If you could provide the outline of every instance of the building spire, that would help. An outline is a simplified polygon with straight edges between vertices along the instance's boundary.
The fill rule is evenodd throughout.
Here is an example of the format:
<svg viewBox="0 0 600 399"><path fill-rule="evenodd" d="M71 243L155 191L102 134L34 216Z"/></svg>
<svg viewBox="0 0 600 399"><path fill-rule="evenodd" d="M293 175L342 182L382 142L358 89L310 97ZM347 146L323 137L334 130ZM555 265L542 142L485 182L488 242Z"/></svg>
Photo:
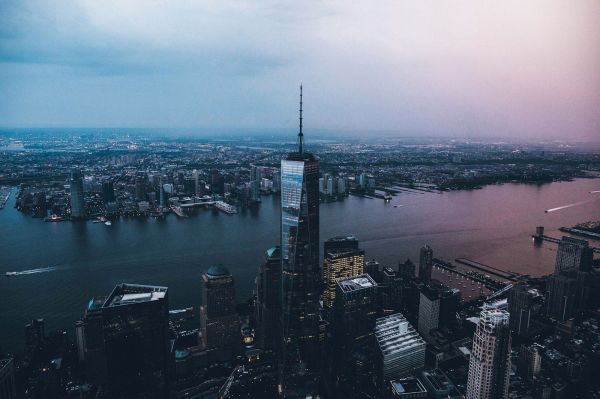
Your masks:
<svg viewBox="0 0 600 399"><path fill-rule="evenodd" d="M299 128L298 139L299 153L303 153L304 139L303 133L302 130L303 125L302 108L302 83L300 86L300 99L299 120Z"/></svg>

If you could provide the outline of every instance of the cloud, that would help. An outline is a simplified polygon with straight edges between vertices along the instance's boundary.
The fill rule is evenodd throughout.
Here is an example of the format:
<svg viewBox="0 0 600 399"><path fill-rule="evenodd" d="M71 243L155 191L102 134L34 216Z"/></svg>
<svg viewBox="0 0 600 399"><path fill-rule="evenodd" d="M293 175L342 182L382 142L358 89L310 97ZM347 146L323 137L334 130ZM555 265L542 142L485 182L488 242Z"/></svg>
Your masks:
<svg viewBox="0 0 600 399"><path fill-rule="evenodd" d="M340 129L386 129L408 134L415 132L456 135L572 136L592 139L600 129L600 118L595 108L600 99L600 30L600 4L596 1L543 0L498 2L413 0L370 2L315 1L310 3L289 1L95 0L5 0L0 2L0 83L11 95L0 100L0 125L35 123L140 126L207 126L294 127L297 83L304 80L307 91L307 126ZM41 101L52 97L52 104Z"/></svg>

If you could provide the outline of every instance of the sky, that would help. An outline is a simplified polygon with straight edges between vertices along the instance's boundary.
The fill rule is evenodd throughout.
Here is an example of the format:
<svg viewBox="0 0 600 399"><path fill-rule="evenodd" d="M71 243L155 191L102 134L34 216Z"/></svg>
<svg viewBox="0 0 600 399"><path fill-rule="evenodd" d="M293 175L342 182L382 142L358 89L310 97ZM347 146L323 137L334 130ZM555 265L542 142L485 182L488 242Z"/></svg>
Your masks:
<svg viewBox="0 0 600 399"><path fill-rule="evenodd" d="M0 0L0 127L267 128L294 129L297 124L299 83L304 85L304 124L308 139L311 129L369 132L384 131L406 136L473 136L600 140L600 0L408 0L354 1L133 0Z"/></svg>

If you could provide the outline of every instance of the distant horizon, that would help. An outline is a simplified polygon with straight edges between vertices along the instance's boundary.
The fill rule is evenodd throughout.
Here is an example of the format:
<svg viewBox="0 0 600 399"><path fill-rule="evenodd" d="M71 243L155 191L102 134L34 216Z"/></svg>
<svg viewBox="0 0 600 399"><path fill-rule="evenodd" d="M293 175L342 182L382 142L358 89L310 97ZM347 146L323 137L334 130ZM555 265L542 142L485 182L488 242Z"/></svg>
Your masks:
<svg viewBox="0 0 600 399"><path fill-rule="evenodd" d="M298 132L298 128L256 127L138 127L116 126L105 127L83 126L52 126L46 127L34 126L30 127L18 126L0 126L0 135L10 132L41 131L63 131L67 133L74 133L78 130L117 134L121 131L125 132L146 133L152 136L162 136L170 138L204 138L215 133L225 134L223 138L236 137L250 133L253 135L247 138L263 138L267 136L284 139L290 138L286 141L294 141ZM473 133L462 135L451 135L442 133L436 134L429 134L413 132L403 132L396 130L339 129L327 128L308 128L303 129L308 143L320 141L324 138L353 138L397 140L409 139L437 140L480 140L488 142L497 141L505 141L509 143L542 143L547 142L562 143L587 143L600 144L600 137L573 139L561 137L511 137L489 134L478 135ZM214 137L215 141L220 138Z"/></svg>
<svg viewBox="0 0 600 399"><path fill-rule="evenodd" d="M7 127L73 127L192 128L209 129L256 128L293 129L297 126L299 85L304 84L304 110L307 133L316 125L320 130L394 132L399 135L493 137L596 141L600 133L600 24L600 1L547 0L487 2L472 0L456 3L441 3L433 0L399 2L388 0L374 4L365 1L304 4L273 2L241 3L234 1L207 2L126 0L49 2L30 0L7 0L0 2L0 125Z"/></svg>

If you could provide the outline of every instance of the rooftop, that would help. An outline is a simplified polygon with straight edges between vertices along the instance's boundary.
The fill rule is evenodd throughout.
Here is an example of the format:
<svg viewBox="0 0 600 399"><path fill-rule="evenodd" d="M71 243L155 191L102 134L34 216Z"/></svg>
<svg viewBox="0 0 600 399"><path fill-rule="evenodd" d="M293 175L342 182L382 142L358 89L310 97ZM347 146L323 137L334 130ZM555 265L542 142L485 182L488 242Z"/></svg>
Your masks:
<svg viewBox="0 0 600 399"><path fill-rule="evenodd" d="M227 276L230 274L228 270L228 269L221 265L212 265L214 266L210 266L206 273L209 277L222 277Z"/></svg>
<svg viewBox="0 0 600 399"><path fill-rule="evenodd" d="M401 313L396 313L376 320L375 334L380 350L384 356L390 355L399 352L414 349L425 346L425 342L421 336L405 318Z"/></svg>
<svg viewBox="0 0 600 399"><path fill-rule="evenodd" d="M363 275L342 279L338 280L337 284L343 292L350 292L362 289L373 287L377 285L375 281L367 274L361 274Z"/></svg>
<svg viewBox="0 0 600 399"><path fill-rule="evenodd" d="M353 235L349 235L345 236L339 236L333 237L327 240L327 242L335 242L354 241L358 241L358 238Z"/></svg>
<svg viewBox="0 0 600 399"><path fill-rule="evenodd" d="M110 307L134 304L134 303L138 303L154 301L165 298L167 291L167 287L154 286L127 284L121 284L116 286L112 293L104 303L103 307Z"/></svg>
<svg viewBox="0 0 600 399"><path fill-rule="evenodd" d="M422 393L427 392L425 388L418 378L410 377L409 378L399 379L390 381L392 388L392 392L394 396L400 396L415 393Z"/></svg>

